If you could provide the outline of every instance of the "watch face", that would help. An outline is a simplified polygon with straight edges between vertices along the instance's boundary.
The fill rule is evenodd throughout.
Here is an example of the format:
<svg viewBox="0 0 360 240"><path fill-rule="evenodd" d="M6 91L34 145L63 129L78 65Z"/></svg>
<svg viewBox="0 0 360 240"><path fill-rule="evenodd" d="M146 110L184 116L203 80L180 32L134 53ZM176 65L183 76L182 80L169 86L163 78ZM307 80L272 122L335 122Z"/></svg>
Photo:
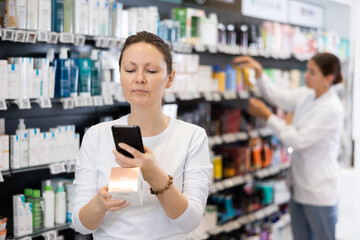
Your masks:
<svg viewBox="0 0 360 240"><path fill-rule="evenodd" d="M207 0L195 0L196 3L202 5L205 3L206 3Z"/></svg>

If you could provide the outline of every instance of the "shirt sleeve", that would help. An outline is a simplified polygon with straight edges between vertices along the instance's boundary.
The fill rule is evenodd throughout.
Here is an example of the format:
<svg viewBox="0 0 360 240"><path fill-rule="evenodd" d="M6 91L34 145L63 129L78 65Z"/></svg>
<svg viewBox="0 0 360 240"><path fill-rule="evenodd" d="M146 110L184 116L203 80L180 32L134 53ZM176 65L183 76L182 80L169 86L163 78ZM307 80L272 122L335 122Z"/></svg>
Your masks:
<svg viewBox="0 0 360 240"><path fill-rule="evenodd" d="M182 215L175 219L168 219L172 222L181 230L185 232L190 232L196 228L199 225L202 218L208 197L209 187L213 167L210 161L207 135L204 129L196 131L192 139L186 161L184 171L183 193L188 201L188 207Z"/></svg>
<svg viewBox="0 0 360 240"><path fill-rule="evenodd" d="M77 163L74 182L75 188L75 196L73 205L73 209L72 220L75 230L83 234L91 234L96 230L90 230L84 227L79 218L79 213L81 208L87 204L98 192L97 181L98 177L94 159L96 155L96 139L93 135L93 128L90 128L85 134L82 143L79 154L79 159Z"/></svg>
<svg viewBox="0 0 360 240"><path fill-rule="evenodd" d="M270 80L266 74L263 74L261 78L256 81L259 90L262 97L267 101L274 106L275 106L287 111L294 112L296 104L297 103L299 99L300 89L285 89L275 86Z"/></svg>
<svg viewBox="0 0 360 240"><path fill-rule="evenodd" d="M330 107L325 107L319 110L313 115L312 119L303 126L301 128L297 128L293 125L289 125L283 120L273 115L269 117L266 124L274 130L274 134L279 138L282 143L292 148L296 151L305 149L310 147L327 137L331 132L336 130L341 122L341 114L337 113L337 111Z"/></svg>

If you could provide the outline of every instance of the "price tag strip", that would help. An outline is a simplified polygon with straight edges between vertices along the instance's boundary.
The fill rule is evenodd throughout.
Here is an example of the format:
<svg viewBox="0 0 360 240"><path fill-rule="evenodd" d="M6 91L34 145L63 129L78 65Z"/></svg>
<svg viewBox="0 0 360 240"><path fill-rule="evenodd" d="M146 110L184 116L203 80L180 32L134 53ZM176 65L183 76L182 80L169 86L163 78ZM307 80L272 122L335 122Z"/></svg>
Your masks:
<svg viewBox="0 0 360 240"><path fill-rule="evenodd" d="M74 99L72 98L62 98L61 100L63 107L63 109L73 109L74 107Z"/></svg>
<svg viewBox="0 0 360 240"><path fill-rule="evenodd" d="M0 110L7 110L7 106L6 101L5 99L0 99Z"/></svg>
<svg viewBox="0 0 360 240"><path fill-rule="evenodd" d="M66 171L65 167L65 163L64 162L60 162L58 163L54 163L49 165L50 172L53 176L54 175L62 173L65 173Z"/></svg>
<svg viewBox="0 0 360 240"><path fill-rule="evenodd" d="M42 108L52 108L52 104L50 98L40 98L36 100L36 103L38 103L41 109Z"/></svg>
<svg viewBox="0 0 360 240"><path fill-rule="evenodd" d="M28 99L17 99L14 101L16 105L17 105L19 109L23 110L24 109L31 109L31 107L30 100Z"/></svg>

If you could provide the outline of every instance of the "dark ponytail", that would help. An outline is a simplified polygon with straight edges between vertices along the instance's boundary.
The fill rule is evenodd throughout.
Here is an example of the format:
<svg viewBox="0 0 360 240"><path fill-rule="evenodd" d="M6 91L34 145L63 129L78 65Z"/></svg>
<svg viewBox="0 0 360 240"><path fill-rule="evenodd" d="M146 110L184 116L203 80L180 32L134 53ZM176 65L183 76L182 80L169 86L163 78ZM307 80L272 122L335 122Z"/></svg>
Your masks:
<svg viewBox="0 0 360 240"><path fill-rule="evenodd" d="M319 53L315 55L315 56L311 58L316 64L317 65L324 76L327 76L331 74L335 77L332 83L334 85L342 82L343 81L343 77L341 73L341 67L340 60L334 55L330 53Z"/></svg>

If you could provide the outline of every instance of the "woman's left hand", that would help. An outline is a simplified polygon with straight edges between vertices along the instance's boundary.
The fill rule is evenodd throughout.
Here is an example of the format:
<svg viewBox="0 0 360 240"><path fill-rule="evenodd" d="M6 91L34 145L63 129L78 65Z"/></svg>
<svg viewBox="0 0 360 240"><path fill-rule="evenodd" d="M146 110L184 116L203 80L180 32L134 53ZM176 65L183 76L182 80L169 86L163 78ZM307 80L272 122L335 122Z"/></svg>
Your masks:
<svg viewBox="0 0 360 240"><path fill-rule="evenodd" d="M119 147L125 150L134 156L134 158L131 158L124 155L115 150L114 148L113 153L115 157L115 161L122 167L127 168L138 167L141 169L143 177L145 181L148 181L149 177L156 172L159 168L158 164L153 153L150 148L144 145L144 149L145 153L143 153L134 148L129 145L124 143L119 143Z"/></svg>
<svg viewBox="0 0 360 240"><path fill-rule="evenodd" d="M266 121L272 114L272 113L268 107L266 106L264 102L258 99L254 98L250 98L249 100L248 107L248 112L249 114L257 117L261 117L265 119Z"/></svg>

